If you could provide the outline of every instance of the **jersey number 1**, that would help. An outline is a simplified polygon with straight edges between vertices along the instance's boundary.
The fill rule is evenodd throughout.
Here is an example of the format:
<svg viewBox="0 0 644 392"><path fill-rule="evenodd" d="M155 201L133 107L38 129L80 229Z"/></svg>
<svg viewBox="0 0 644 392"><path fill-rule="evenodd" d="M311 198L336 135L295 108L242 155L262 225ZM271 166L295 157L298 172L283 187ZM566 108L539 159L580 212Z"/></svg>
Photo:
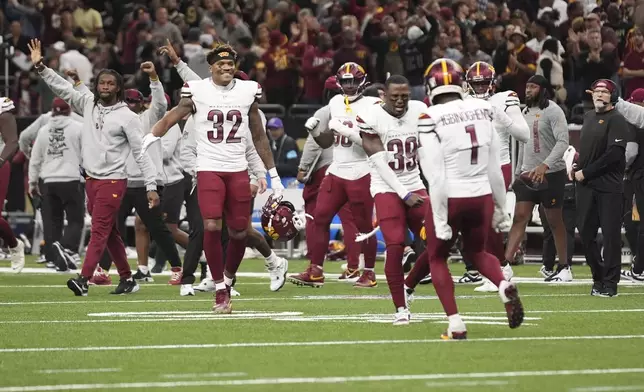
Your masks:
<svg viewBox="0 0 644 392"><path fill-rule="evenodd" d="M465 127L466 134L467 133L468 133L470 137L471 141L471 165L476 165L478 162L478 150L479 146L477 138L475 126L473 125L469 125Z"/></svg>
<svg viewBox="0 0 644 392"><path fill-rule="evenodd" d="M228 135L225 139L225 143L240 143L242 138L236 137L236 133L241 125L242 121L242 115L240 111L236 110L231 110L226 113L226 115L220 110L215 109L208 112L207 119L213 122L213 130L208 131L207 135L210 142L214 144L221 143L224 139L224 120L233 123L233 125Z"/></svg>

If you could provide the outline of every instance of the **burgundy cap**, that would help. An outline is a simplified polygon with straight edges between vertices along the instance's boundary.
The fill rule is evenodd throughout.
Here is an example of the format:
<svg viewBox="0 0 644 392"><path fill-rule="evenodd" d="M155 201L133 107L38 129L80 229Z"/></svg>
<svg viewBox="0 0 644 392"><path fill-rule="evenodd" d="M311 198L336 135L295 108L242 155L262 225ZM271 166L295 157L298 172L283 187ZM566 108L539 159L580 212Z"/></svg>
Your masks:
<svg viewBox="0 0 644 392"><path fill-rule="evenodd" d="M144 99L143 94L139 91L135 89L129 89L125 91L125 101L129 103L136 103L143 102Z"/></svg>
<svg viewBox="0 0 644 392"><path fill-rule="evenodd" d="M637 103L644 103L644 88L639 88L635 90L634 90L631 95L628 101L630 102Z"/></svg>

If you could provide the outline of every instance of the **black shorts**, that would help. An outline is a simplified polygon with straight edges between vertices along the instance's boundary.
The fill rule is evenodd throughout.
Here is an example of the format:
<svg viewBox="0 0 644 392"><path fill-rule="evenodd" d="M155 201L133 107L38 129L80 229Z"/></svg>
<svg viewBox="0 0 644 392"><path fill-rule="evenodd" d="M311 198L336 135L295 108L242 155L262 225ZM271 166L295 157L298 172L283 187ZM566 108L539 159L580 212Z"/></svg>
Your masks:
<svg viewBox="0 0 644 392"><path fill-rule="evenodd" d="M512 188L516 197L516 202L531 202L537 204L541 204L545 209L556 208L561 208L563 204L565 187L567 180L567 175L565 169L557 172L548 173L545 175L547 183L547 188L542 190L534 190L529 188L521 181L514 181Z"/></svg>
<svg viewBox="0 0 644 392"><path fill-rule="evenodd" d="M185 184L184 179L173 184L167 185L164 188L161 204L161 208L165 223L175 224L179 223L181 210L184 200L184 192Z"/></svg>

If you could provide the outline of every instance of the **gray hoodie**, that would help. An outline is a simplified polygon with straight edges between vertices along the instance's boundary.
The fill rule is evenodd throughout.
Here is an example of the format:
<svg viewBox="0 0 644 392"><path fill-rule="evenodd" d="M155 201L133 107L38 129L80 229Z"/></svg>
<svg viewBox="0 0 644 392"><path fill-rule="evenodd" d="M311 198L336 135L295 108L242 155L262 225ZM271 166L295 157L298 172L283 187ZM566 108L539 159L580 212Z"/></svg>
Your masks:
<svg viewBox="0 0 644 392"><path fill-rule="evenodd" d="M79 169L81 152L80 139L82 128L82 124L76 121L69 116L52 116L46 125L40 129L34 145L29 163L29 183L35 185L41 179L46 183L80 181Z"/></svg>
<svg viewBox="0 0 644 392"><path fill-rule="evenodd" d="M181 130L178 124L175 124L161 139L163 151L163 166L165 185L171 185L184 179L181 160L182 142L182 137Z"/></svg>
<svg viewBox="0 0 644 392"><path fill-rule="evenodd" d="M124 102L119 102L114 105L106 107L99 102L95 104L93 94L87 91L83 93L75 90L72 85L48 67L39 74L55 94L64 100L71 106L73 111L83 115L83 131L81 135L81 146L83 166L88 176L97 179L127 179L126 164L127 157L132 153L145 177L145 183L147 190L156 190L156 183L157 171L148 154L140 155L142 139L142 126L140 118L128 108Z"/></svg>
<svg viewBox="0 0 644 392"><path fill-rule="evenodd" d="M299 167L298 169L306 172L304 179L306 183L311 175L321 168L330 165L333 160L333 148L328 148L324 149L319 146L311 135L309 135L304 145ZM315 112L314 117L320 120L318 127L324 132L328 127L330 112L329 106L327 105L319 109Z"/></svg>
<svg viewBox="0 0 644 392"><path fill-rule="evenodd" d="M49 122L52 117L52 112L48 112L39 116L39 117L20 133L19 138L19 147L22 152L29 158L31 153L32 146L35 141L39 131L42 128ZM72 111L70 118L75 121L79 123L83 123L83 117L76 113Z"/></svg>

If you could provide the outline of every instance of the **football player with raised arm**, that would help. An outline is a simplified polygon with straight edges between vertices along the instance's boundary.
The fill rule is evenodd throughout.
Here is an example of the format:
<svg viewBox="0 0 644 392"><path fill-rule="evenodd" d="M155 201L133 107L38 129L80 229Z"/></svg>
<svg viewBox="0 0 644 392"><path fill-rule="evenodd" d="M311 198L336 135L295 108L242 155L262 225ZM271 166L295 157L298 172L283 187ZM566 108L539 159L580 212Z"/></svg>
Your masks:
<svg viewBox="0 0 644 392"><path fill-rule="evenodd" d="M503 111L496 111L490 103L479 99L464 100L462 68L454 61L447 59L438 59L431 64L425 74L432 105L421 114L419 119L420 161L424 174L428 180L430 201L425 222L428 254L433 285L448 317L449 324L443 339L466 339L466 327L458 312L454 292L454 284L446 261L459 231L463 235L463 255L470 259L478 271L499 288L498 292L506 308L510 328L517 328L523 322L523 309L515 284L505 280L498 261L494 256L486 251L485 246L490 226L500 231L510 226L509 217L505 210L506 192L499 157L499 138L494 126L497 115L502 123L507 124L511 121Z"/></svg>

